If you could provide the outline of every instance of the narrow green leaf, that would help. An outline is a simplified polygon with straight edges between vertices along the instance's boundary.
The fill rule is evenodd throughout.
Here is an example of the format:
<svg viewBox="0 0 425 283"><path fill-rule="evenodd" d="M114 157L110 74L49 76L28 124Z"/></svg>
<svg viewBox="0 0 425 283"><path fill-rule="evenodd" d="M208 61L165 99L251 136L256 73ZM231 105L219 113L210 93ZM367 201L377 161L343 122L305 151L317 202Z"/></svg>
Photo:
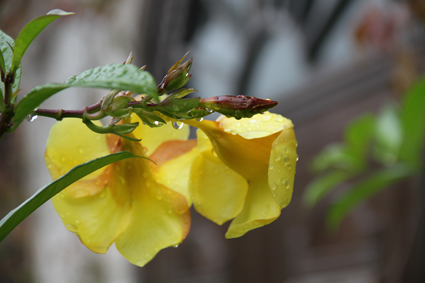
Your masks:
<svg viewBox="0 0 425 283"><path fill-rule="evenodd" d="M352 173L345 171L340 170L334 171L329 173L314 180L308 185L304 193L303 198L304 202L309 206L314 206L318 202L328 193L338 185L352 177L353 175Z"/></svg>
<svg viewBox="0 0 425 283"><path fill-rule="evenodd" d="M156 90L156 84L154 78L148 72L140 70L136 65L127 64L111 64L90 69L70 78L64 83L51 83L36 87L33 89L20 100L16 107L14 120L14 124L11 131L14 131L25 118L28 115L36 109L40 104L53 95L58 92L69 87L87 87L111 89L128 90L138 93L148 94L151 97L158 99L158 94Z"/></svg>
<svg viewBox="0 0 425 283"><path fill-rule="evenodd" d="M143 157L137 156L129 152L120 152L112 154L99 158L95 159L80 165L73 168L64 175L40 189L32 196L19 206L7 214L0 222L0 242L20 223L39 207L58 193L73 183L93 172L107 165L124 159L136 157L143 158Z"/></svg>
<svg viewBox="0 0 425 283"><path fill-rule="evenodd" d="M347 213L360 203L364 201L385 188L399 181L417 173L408 166L404 164L398 164L391 167L383 169L364 180L353 186L349 192L338 198L328 212L327 221L330 227L336 228Z"/></svg>
<svg viewBox="0 0 425 283"><path fill-rule="evenodd" d="M404 137L400 152L400 160L406 161L412 166L418 168L422 166L422 160L425 141L425 77L415 83L405 97L402 108L401 122L404 133Z"/></svg>
<svg viewBox="0 0 425 283"><path fill-rule="evenodd" d="M374 132L375 141L373 149L373 154L376 159L387 166L396 162L398 157L403 137L403 132L398 112L399 108L394 104L388 104L383 107L377 119Z"/></svg>
<svg viewBox="0 0 425 283"><path fill-rule="evenodd" d="M3 52L0 48L0 68L4 75L6 73L5 64L3 54Z"/></svg>
<svg viewBox="0 0 425 283"><path fill-rule="evenodd" d="M57 9L56 9L49 12L45 15L37 17L28 23L21 31L16 40L13 56L11 69L14 73L21 64L21 60L28 47L41 31L49 24L58 18L63 16L71 15L75 13L70 13Z"/></svg>

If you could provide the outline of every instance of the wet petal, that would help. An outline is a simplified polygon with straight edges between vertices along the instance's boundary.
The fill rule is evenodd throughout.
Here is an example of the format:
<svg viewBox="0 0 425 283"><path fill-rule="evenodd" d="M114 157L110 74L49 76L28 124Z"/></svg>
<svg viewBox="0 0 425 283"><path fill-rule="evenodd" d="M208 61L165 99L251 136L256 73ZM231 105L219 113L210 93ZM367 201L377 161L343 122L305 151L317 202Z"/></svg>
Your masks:
<svg viewBox="0 0 425 283"><path fill-rule="evenodd" d="M53 204L66 228L77 235L85 246L94 252L99 253L105 253L118 236L127 228L131 213L131 209L128 192L126 189L119 186L118 182L111 181L102 191L94 195L76 198L72 196L64 190L52 199ZM116 196L120 193L120 197Z"/></svg>
<svg viewBox="0 0 425 283"><path fill-rule="evenodd" d="M295 170L297 159L297 155L296 151L297 143L293 129L294 128L288 128L283 130L277 139L273 142L270 158L270 163L268 173L268 179L271 190L272 188L272 193L280 207L283 208L287 206L291 199L293 190L295 175Z"/></svg>
<svg viewBox="0 0 425 283"><path fill-rule="evenodd" d="M198 140L204 150L198 154L193 162L191 174L191 183L190 190L195 208L200 214L216 223L220 225L229 220L237 216L243 208L248 188L248 184L246 180L228 167L213 153L211 144L203 132L198 131ZM205 145L209 143L209 148Z"/></svg>
<svg viewBox="0 0 425 283"><path fill-rule="evenodd" d="M45 155L47 158L46 162L53 179L56 179L64 174L75 166L99 157L110 154L107 144L105 135L101 135L93 132L84 125L80 120L74 119L65 119L62 121L58 122L51 128L47 142L47 147ZM91 179L101 174L103 170L99 170L86 177L86 179Z"/></svg>
<svg viewBox="0 0 425 283"><path fill-rule="evenodd" d="M132 215L127 229L120 235L116 241L116 247L125 258L134 264L142 266L151 260L161 249L181 243L188 233L190 226L190 213L188 204L184 196L156 182L153 177L148 161L143 159L133 159L128 161L128 168L126 171L126 187L131 191L132 209ZM143 154L143 150L138 143L132 144L124 140L123 150L130 150L135 154Z"/></svg>
<svg viewBox="0 0 425 283"><path fill-rule="evenodd" d="M249 231L263 226L269 224L279 217L280 213L280 208L274 199L270 189L266 177L258 180L250 181L248 192L243 210L232 222L226 234L226 238L236 238L242 236Z"/></svg>
<svg viewBox="0 0 425 283"><path fill-rule="evenodd" d="M169 141L162 144L150 157L156 164L151 163L151 167L156 181L161 184L185 196L189 206L192 204L189 194L189 182L191 166L194 158L198 153L196 146L196 140L191 140L189 141Z"/></svg>
<svg viewBox="0 0 425 283"><path fill-rule="evenodd" d="M265 137L281 131L289 126L293 126L291 122L287 119L278 114L268 112L263 113L265 114L257 114L250 118L243 118L238 120L234 118L228 118L222 115L218 120L224 132L228 133L237 134L241 136L246 139L250 139L259 138Z"/></svg>
<svg viewBox="0 0 425 283"><path fill-rule="evenodd" d="M141 143L146 149L148 156L153 153L160 144L166 141L173 140L188 140L190 130L188 125L184 125L181 129L177 130L173 127L171 121L160 127L152 128L148 126L143 124L139 117L137 115L133 114L131 118L132 122L139 122L140 124L133 132L134 136L139 139L142 139Z"/></svg>
<svg viewBox="0 0 425 283"><path fill-rule="evenodd" d="M55 124L51 129L47 142L47 148L45 154L45 162L48 169L53 180L55 180L66 173L75 166L99 157L110 154L106 140L106 136L95 133L88 129L81 121L74 119L66 119ZM85 177L78 182L66 188L66 191L74 197L84 197L88 195L94 195L100 192L104 187L109 177L109 170L105 167L96 171Z"/></svg>

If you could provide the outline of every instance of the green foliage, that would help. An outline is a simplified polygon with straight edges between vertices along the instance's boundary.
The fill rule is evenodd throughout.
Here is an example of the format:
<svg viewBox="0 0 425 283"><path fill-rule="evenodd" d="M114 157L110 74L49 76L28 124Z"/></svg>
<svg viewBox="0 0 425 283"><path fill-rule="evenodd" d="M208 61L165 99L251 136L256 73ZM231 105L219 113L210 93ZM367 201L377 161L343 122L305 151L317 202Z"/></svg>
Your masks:
<svg viewBox="0 0 425 283"><path fill-rule="evenodd" d="M367 114L350 123L344 134L345 140L343 144L331 144L315 157L312 163L312 170L320 175L308 185L303 199L307 205L314 205L327 194L343 183L350 181L347 192L337 198L328 213L328 224L335 228L349 211L383 189L406 178L419 174L423 166L423 153L425 142L425 78L417 82L406 95L401 107L393 102L383 106L378 115ZM377 170L369 170L376 166L376 162L381 168ZM353 179L360 180L353 183ZM375 163L372 168L369 164Z"/></svg>
<svg viewBox="0 0 425 283"><path fill-rule="evenodd" d="M87 87L111 89L128 90L138 93L144 93L155 99L159 98L156 89L156 84L154 79L148 72L140 70L138 67L128 64L111 64L94 68L72 77L62 84L58 83L51 83L35 87L18 102L15 112L15 116L13 120L14 124L11 130L15 130L28 114L29 116L40 104L53 95L60 91L70 87Z"/></svg>
<svg viewBox="0 0 425 283"><path fill-rule="evenodd" d="M0 46L1 56L0 60L3 59L3 65L2 69L5 75L9 73L11 69L12 61L14 50L15 43L13 39L1 30L0 31ZM15 92L19 89L21 74L21 68L19 65L16 71L15 70L14 82L12 86L12 91ZM0 80L0 91L3 95L4 91L3 89L4 87L4 82Z"/></svg>
<svg viewBox="0 0 425 283"><path fill-rule="evenodd" d="M38 190L35 194L5 216L0 222L0 242L20 223L39 207L51 198L73 183L93 172L107 165L124 159L137 157L142 158L129 152L119 152L98 158L72 168L69 172L42 188Z"/></svg>
<svg viewBox="0 0 425 283"><path fill-rule="evenodd" d="M49 12L45 15L38 17L29 22L21 31L16 40L13 56L11 68L11 72L13 73L17 70L21 63L22 58L27 49L32 42L43 29L48 25L55 20L62 16L71 15L75 13L68 13L58 9L56 9Z"/></svg>

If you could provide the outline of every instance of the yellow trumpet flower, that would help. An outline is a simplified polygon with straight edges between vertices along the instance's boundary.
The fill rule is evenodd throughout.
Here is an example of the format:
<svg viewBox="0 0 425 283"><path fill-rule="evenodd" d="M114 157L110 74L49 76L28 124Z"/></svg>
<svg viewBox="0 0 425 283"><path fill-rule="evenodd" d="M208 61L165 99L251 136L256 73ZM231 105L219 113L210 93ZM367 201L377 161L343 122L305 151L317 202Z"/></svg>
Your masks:
<svg viewBox="0 0 425 283"><path fill-rule="evenodd" d="M233 220L225 237L230 238L238 237L253 229L269 224L280 215L280 210L289 204L292 194L297 155L295 135L291 121L279 115L266 112L247 119L221 118L217 122L189 120L184 122L198 128L198 140L187 140L190 128L186 125L180 130L173 129L170 123L158 128L139 125L133 133L142 142L133 142L111 135L102 135L92 132L79 120L67 119L54 125L48 138L45 159L52 178L57 179L78 164L118 151L129 151L137 155L147 157L156 163L143 159L128 159L110 165L89 175L68 187L52 199L54 207L68 230L75 233L86 247L97 253L105 253L113 242L124 257L135 265L142 266L151 260L161 249L181 243L187 235L190 228L190 213L189 208L193 201L196 211L220 225L229 220ZM142 122L134 114L131 122Z"/></svg>
<svg viewBox="0 0 425 283"><path fill-rule="evenodd" d="M297 157L296 149L297 145L292 122L280 115L267 112L248 118L240 119L221 117L217 122L209 121L199 122L192 119L189 123L198 128L198 144L199 152L193 162L191 170L190 187L191 196L196 210L202 215L220 225L229 220L233 219L225 238L239 237L251 230L270 223L279 217L281 209L287 206L291 199L292 195Z"/></svg>
<svg viewBox="0 0 425 283"><path fill-rule="evenodd" d="M187 186L191 161L196 153L196 141L187 141L189 130L188 125L177 131L167 124L159 128L152 129L146 126L139 126L133 134L138 138L143 138L143 148L140 142L130 142L112 135L102 135L92 132L80 120L66 119L52 126L47 143L45 158L46 164L53 179L56 179L78 164L118 151L129 151L136 155L148 157L155 161L157 165L147 159L133 158L114 163L89 175L68 187L52 199L54 207L68 230L75 233L86 247L97 253L106 253L111 244L115 242L116 248L127 260L136 265L143 266L153 258L161 249L181 243L190 230L190 200L188 196Z"/></svg>

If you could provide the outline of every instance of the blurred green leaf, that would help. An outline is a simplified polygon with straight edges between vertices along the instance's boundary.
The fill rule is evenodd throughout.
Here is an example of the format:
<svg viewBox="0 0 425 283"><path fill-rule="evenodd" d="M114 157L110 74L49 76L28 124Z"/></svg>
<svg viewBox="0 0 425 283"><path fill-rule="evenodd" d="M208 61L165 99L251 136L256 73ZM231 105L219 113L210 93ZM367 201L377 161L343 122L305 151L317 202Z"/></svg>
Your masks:
<svg viewBox="0 0 425 283"><path fill-rule="evenodd" d="M73 183L93 172L107 165L124 159L136 157L143 158L145 157L136 156L129 152L118 152L99 158L90 161L72 168L69 172L39 190L32 196L19 206L7 214L0 222L0 242L20 223L40 206L61 191Z"/></svg>
<svg viewBox="0 0 425 283"><path fill-rule="evenodd" d="M32 42L43 29L49 24L60 17L74 14L75 13L70 13L57 9L56 9L49 12L45 15L37 17L28 23L21 31L16 40L13 56L12 62L11 71L14 72L18 69L21 63L22 58L27 49Z"/></svg>
<svg viewBox="0 0 425 283"><path fill-rule="evenodd" d="M360 203L364 201L385 188L401 180L418 173L410 167L404 164L397 164L391 167L382 169L378 172L361 181L355 185L346 193L336 200L328 212L327 221L331 228L336 228L347 213Z"/></svg>
<svg viewBox="0 0 425 283"><path fill-rule="evenodd" d="M405 97L402 107L403 109L401 117L401 121L404 134L404 138L400 152L400 160L407 162L412 166L419 168L422 166L423 151L425 142L425 78L423 78L414 84Z"/></svg>
<svg viewBox="0 0 425 283"><path fill-rule="evenodd" d="M346 171L338 170L339 171L334 171L327 174L323 176L317 178L310 183L307 187L303 197L304 202L309 206L314 206L318 202L328 193L338 185L352 177L354 175L351 173Z"/></svg>
<svg viewBox="0 0 425 283"><path fill-rule="evenodd" d="M91 69L70 78L64 83L51 83L36 87L33 89L20 100L16 107L13 128L10 130L15 130L27 115L31 114L40 104L53 95L58 92L69 87L87 87L113 89L128 90L138 93L144 93L155 99L158 99L155 80L148 72L140 70L138 67L130 64L110 64Z"/></svg>
<svg viewBox="0 0 425 283"><path fill-rule="evenodd" d="M312 170L316 173L321 173L327 170L333 169L344 170L352 172L359 172L364 169L365 164L363 158L356 153L356 151L351 150L347 145L337 144L331 144L319 153L314 159L312 163Z"/></svg>
<svg viewBox="0 0 425 283"><path fill-rule="evenodd" d="M385 165L389 165L396 162L400 151L400 147L403 139L403 131L401 125L399 114L399 107L392 103L384 106L381 111L377 119L374 132L375 141L373 149L373 154L376 159Z"/></svg>
<svg viewBox="0 0 425 283"><path fill-rule="evenodd" d="M344 135L348 146L350 147L353 153L363 157L367 155L368 146L372 138L374 130L375 124L375 117L371 114L368 113L350 122L346 128Z"/></svg>

